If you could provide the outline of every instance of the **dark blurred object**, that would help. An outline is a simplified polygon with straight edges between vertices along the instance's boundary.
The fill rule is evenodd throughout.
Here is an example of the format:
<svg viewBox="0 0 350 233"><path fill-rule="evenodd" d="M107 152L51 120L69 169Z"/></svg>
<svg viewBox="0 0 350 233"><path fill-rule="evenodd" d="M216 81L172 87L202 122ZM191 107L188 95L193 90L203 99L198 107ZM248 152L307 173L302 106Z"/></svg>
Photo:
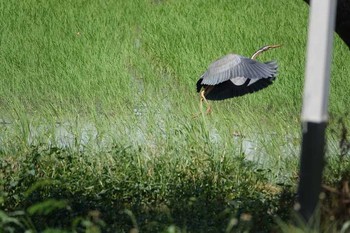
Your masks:
<svg viewBox="0 0 350 233"><path fill-rule="evenodd" d="M336 32L340 37L347 45L350 50L350 0L338 0L337 2L337 6L336 25L335 30ZM309 4L310 0L304 0L305 2Z"/></svg>

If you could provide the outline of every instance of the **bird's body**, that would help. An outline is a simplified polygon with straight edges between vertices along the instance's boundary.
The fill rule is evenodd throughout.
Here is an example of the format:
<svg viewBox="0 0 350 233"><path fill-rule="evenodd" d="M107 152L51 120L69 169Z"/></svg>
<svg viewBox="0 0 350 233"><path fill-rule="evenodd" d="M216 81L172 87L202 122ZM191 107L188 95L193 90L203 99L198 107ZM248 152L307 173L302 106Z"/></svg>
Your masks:
<svg viewBox="0 0 350 233"><path fill-rule="evenodd" d="M197 82L197 92L200 92L202 88L201 97L204 101L209 100L222 100L258 91L272 84L276 77L278 67L276 62L272 61L263 63L254 59L258 54L269 49L279 47L279 45L273 45L271 46L264 46L253 54L251 58L249 58L239 55L233 54L229 54L217 60L211 64L206 72L201 76Z"/></svg>

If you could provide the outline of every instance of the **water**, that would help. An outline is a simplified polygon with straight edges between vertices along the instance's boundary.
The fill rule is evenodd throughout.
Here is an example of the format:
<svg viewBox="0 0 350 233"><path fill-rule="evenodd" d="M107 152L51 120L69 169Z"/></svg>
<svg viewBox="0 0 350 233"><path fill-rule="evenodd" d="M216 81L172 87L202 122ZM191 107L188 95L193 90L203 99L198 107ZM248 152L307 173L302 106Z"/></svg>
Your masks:
<svg viewBox="0 0 350 233"><path fill-rule="evenodd" d="M121 144L124 143L133 144L130 146L139 146L156 147L157 141L154 139L160 138L165 140L168 136L165 128L165 124L161 117L155 113L156 126L153 125L152 132L148 130L148 123L142 116L141 111L135 108L135 115L138 116L138 123L130 127L125 124L121 130L120 124L110 125L102 130L97 128L94 123L88 122L57 122L53 125L34 125L30 124L25 127L17 122L13 122L7 119L0 119L0 147L5 147L8 140L14 137L21 138L29 145L34 145L42 143L61 148L77 148L82 151L88 149L107 150L117 143ZM246 160L264 164L276 161L276 153L282 159L287 157L292 158L298 157L300 153L300 145L301 139L299 135L295 135L287 134L283 135L272 132L271 133L248 135L242 135L236 134L232 135L232 144L238 154L244 154ZM222 137L219 130L212 127L209 131L209 139L211 143L216 145L220 148L221 143L228 143ZM328 153L337 152L339 148L337 140L333 138L328 140Z"/></svg>

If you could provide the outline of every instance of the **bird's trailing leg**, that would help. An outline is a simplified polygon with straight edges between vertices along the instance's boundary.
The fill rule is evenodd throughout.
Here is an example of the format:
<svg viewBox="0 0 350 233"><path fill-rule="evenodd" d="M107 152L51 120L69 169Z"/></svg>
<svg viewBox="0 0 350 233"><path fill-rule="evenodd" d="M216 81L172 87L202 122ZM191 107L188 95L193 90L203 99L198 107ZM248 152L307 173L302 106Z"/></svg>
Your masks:
<svg viewBox="0 0 350 233"><path fill-rule="evenodd" d="M205 97L205 89L200 92L200 98L201 96L200 101L201 111L203 107L202 104L203 106L203 101L206 103L207 107L206 114L210 114L211 112L211 106L210 104Z"/></svg>

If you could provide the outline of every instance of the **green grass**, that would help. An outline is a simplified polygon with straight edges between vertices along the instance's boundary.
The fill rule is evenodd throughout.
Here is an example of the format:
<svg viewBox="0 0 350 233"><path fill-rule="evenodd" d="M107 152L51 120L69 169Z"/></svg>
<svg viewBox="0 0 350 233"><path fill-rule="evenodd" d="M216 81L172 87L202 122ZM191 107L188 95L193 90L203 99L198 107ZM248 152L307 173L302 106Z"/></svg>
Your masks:
<svg viewBox="0 0 350 233"><path fill-rule="evenodd" d="M301 111L307 31L308 6L301 1L276 1L181 0L83 1L12 1L0 2L0 119L10 124L0 124L0 203L4 213L0 212L0 227L4 226L38 231L54 227L80 231L95 229L128 231L133 228L151 232L159 231L220 232L251 230L269 231L277 227L276 216L286 221L290 220L289 212L297 182ZM213 114L194 116L199 113L199 97L195 90L195 83L211 62L228 53L235 53L248 56L265 44L283 44L282 48L263 53L258 60L278 60L280 76L272 86L260 92L238 98L213 103ZM340 159L338 142L341 138L342 120L346 128L350 127L348 118L350 58L347 46L335 35L329 108L330 118L328 141L329 148L325 182L333 185L348 177L347 157ZM3 223L8 215L21 223ZM244 214L252 215L251 221L245 221ZM244 137L233 137L237 132Z"/></svg>

